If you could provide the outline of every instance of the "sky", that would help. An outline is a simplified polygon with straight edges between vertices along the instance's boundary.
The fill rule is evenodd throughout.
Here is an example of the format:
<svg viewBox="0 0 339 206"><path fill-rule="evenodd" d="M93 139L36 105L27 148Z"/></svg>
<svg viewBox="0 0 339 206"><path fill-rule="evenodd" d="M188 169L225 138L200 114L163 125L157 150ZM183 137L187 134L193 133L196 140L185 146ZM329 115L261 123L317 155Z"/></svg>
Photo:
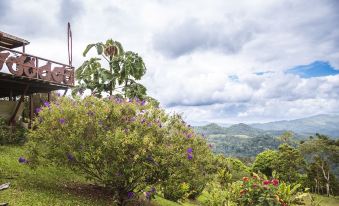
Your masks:
<svg viewBox="0 0 339 206"><path fill-rule="evenodd" d="M313 115L339 113L339 1L335 0L208 0L147 0L143 1L133 0L56 0L52 1L34 0L0 0L0 30L29 40L31 44L25 49L29 53L62 62L68 62L67 51L67 22L71 22L73 37L73 63L77 68L85 59L81 54L87 44L104 41L110 38L121 42L126 50L134 51L143 57L148 71L141 82L147 87L149 95L159 100L162 106L169 112L181 113L186 121L194 125L216 122L216 123L261 122L300 118Z"/></svg>

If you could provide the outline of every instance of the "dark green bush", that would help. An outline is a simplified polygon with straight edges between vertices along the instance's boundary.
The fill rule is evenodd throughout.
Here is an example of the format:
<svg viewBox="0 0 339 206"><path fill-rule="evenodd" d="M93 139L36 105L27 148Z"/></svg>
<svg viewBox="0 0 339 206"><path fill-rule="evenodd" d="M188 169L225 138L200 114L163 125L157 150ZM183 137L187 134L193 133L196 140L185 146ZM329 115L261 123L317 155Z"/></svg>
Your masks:
<svg viewBox="0 0 339 206"><path fill-rule="evenodd" d="M22 127L18 126L8 126L3 118L0 118L0 145L11 144L17 144L21 145L25 143L27 139L26 136L26 129Z"/></svg>

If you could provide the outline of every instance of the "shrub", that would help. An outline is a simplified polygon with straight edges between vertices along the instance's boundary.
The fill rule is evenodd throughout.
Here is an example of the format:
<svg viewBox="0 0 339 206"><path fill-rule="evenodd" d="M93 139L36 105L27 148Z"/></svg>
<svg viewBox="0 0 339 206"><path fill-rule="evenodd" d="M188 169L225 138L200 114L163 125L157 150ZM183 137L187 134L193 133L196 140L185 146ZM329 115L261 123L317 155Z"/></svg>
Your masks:
<svg viewBox="0 0 339 206"><path fill-rule="evenodd" d="M4 119L0 118L0 145L11 144L17 144L21 145L25 143L27 138L26 137L26 129L20 126L8 126L5 121Z"/></svg>
<svg viewBox="0 0 339 206"><path fill-rule="evenodd" d="M174 115L170 120L168 131L171 135L171 138L167 138L165 143L166 145L166 149L170 155L165 160L164 158L166 168L163 168L164 178L161 182L161 187L165 198L174 201L181 200L187 198L194 199L201 194L207 184L211 179L214 167L213 164L212 153L205 140L201 136L194 133L193 129L185 124L179 115Z"/></svg>
<svg viewBox="0 0 339 206"><path fill-rule="evenodd" d="M278 179L273 179L269 180L265 178L263 179L258 176L259 175L254 174L251 178L247 177L243 177L243 179L240 193L240 197L237 204L244 205L268 205L277 206L298 205L302 205L302 200L304 193L298 191L300 184L294 186L288 185L284 182L280 183Z"/></svg>
<svg viewBox="0 0 339 206"><path fill-rule="evenodd" d="M269 180L265 178L261 178L256 174L254 174L253 177L243 177L244 180L230 183L225 187L223 187L219 184L213 183L209 191L210 196L208 201L206 205L236 205L245 206L249 205L264 206L268 205L275 206L280 206L303 205L302 200L307 194L299 190L301 185L299 184L292 186L278 180L279 179L273 179Z"/></svg>
<svg viewBox="0 0 339 206"><path fill-rule="evenodd" d="M82 173L95 182L109 188L119 204L123 204L126 200L137 198L142 192L146 192L146 197L151 200L152 196L147 193L146 188L161 182L165 182L173 176L172 172L192 166L195 170L199 170L193 160L187 158L187 148L191 147L193 151L207 151L206 143L198 138L186 138L180 137L172 124L179 121L176 116L170 117L162 110L137 99L128 101L114 97L107 99L100 99L93 97L88 97L82 100L78 99L61 98L53 103L45 103L34 123L35 130L29 131L29 147L30 154L29 161L32 166L53 163L64 165ZM184 163L177 169L176 162L180 157ZM193 154L193 159L206 156L204 153L198 154Z"/></svg>

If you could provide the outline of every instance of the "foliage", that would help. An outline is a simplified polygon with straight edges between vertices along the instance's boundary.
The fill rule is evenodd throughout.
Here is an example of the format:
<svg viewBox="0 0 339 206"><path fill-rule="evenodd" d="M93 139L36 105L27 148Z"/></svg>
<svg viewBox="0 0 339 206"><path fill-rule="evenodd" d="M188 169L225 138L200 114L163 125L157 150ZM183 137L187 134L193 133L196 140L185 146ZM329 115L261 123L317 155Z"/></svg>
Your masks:
<svg viewBox="0 0 339 206"><path fill-rule="evenodd" d="M278 158L276 162L273 162L273 166L275 170L279 175L280 179L286 182L292 183L296 183L297 181L299 184L303 176L301 175L304 171L305 165L305 161L299 150L288 145L288 144L285 143L279 146L278 154Z"/></svg>
<svg viewBox="0 0 339 206"><path fill-rule="evenodd" d="M207 180L208 175L204 170L211 153L205 141L193 133L187 138L185 131L191 131L178 116L167 116L164 111L137 99L128 101L115 97L104 99L100 99L93 97L88 97L83 100L77 99L61 98L54 103L45 103L34 123L36 129L29 132L30 157L28 161L33 166L37 165L54 163L68 167L75 171L80 171L93 181L110 189L120 204L127 202L146 190L150 186L160 184L164 187L170 185L178 176L181 183L185 182L193 189L194 182L189 180L196 178L204 185ZM190 148L191 153L186 152ZM149 198L152 196L146 194Z"/></svg>
<svg viewBox="0 0 339 206"><path fill-rule="evenodd" d="M274 179L270 180L263 178L263 179L256 174L254 174L251 178L247 177L243 177L244 180L230 183L225 187L214 185L210 191L210 197L206 205L216 205L225 206L238 205L243 206L252 205L263 206L270 205L275 206L286 205L299 205L303 204L302 199L307 194L299 191L300 184L293 186L289 185L283 182L281 184L278 179Z"/></svg>
<svg viewBox="0 0 339 206"><path fill-rule="evenodd" d="M339 141L332 140L328 137L324 135L316 134L316 138L311 137L310 140L306 141L301 144L300 149L308 163L308 184L315 192L319 193L322 188L325 187L326 194L329 196L331 190L339 193L338 184L336 178L334 174L334 168L338 167L339 161Z"/></svg>
<svg viewBox="0 0 339 206"><path fill-rule="evenodd" d="M166 140L166 149L169 155L163 160L167 168L163 168L164 175L164 179L161 183L162 191L165 198L175 201L181 200L187 198L194 199L201 194L212 175L214 166L212 160L212 154L204 139L194 133L193 129L185 124L179 115L174 115L168 125L168 131L173 137ZM178 152L183 150L185 151L184 153Z"/></svg>
<svg viewBox="0 0 339 206"><path fill-rule="evenodd" d="M302 180L302 174L305 167L305 163L303 157L298 149L292 147L285 143L280 145L278 151L271 150L267 150L257 155L256 159L252 167L252 171L256 172L260 171L267 176L272 177L273 171L276 171L280 179L286 182L291 183L296 183Z"/></svg>
<svg viewBox="0 0 339 206"><path fill-rule="evenodd" d="M239 180L241 177L249 175L250 169L239 160L235 158L229 157L227 158L221 155L217 155L216 157L215 155L215 162L214 164L216 168L216 176L218 183L222 186L224 186L228 184Z"/></svg>
<svg viewBox="0 0 339 206"><path fill-rule="evenodd" d="M252 166L252 170L255 172L261 171L260 172L267 176L272 176L272 174L275 168L275 164L278 160L279 155L277 151L271 150L267 150L257 155L255 161Z"/></svg>
<svg viewBox="0 0 339 206"><path fill-rule="evenodd" d="M142 58L137 53L130 51L125 51L120 43L111 39L110 39L103 43L89 44L83 53L84 57L92 48L96 48L98 55L106 60L104 63L108 64L108 69L104 68L101 59L97 57L86 60L76 71L76 73L78 84L73 91L73 95L78 92L82 93L86 89L91 89L91 94L100 97L105 92L109 93L110 95L117 94L125 96L123 97L144 99L146 96L146 88L136 80L140 80L146 71L146 68Z"/></svg>
<svg viewBox="0 0 339 206"><path fill-rule="evenodd" d="M5 120L0 117L0 145L11 144L17 144L21 145L25 143L27 138L26 137L26 129L20 126L9 126L7 125Z"/></svg>
<svg viewBox="0 0 339 206"><path fill-rule="evenodd" d="M208 193L208 198L205 200L203 204L207 206L237 206L237 200L240 198L241 182L237 181L238 182L228 183L229 184L223 186L215 182L210 182L207 189Z"/></svg>

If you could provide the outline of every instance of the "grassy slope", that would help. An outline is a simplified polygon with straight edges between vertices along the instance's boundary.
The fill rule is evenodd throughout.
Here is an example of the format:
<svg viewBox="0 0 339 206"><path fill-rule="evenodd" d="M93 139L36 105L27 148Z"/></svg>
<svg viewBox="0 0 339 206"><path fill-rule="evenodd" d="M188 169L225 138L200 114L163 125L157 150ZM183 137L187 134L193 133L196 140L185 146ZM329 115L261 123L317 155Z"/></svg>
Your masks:
<svg viewBox="0 0 339 206"><path fill-rule="evenodd" d="M111 205L112 201L107 198L98 198L93 195L91 197L91 192L87 192L79 186L86 181L84 179L67 170L54 167L42 167L32 171L27 165L22 165L18 163L18 158L24 155L24 148L20 147L8 147L0 146L0 183L11 182L11 188L0 192L0 202L8 202L12 205L20 206L33 205L37 206L54 205L101 205Z"/></svg>
<svg viewBox="0 0 339 206"><path fill-rule="evenodd" d="M12 186L8 189L0 192L0 202L8 202L10 205L21 206L33 205L38 206L52 205L59 206L76 205L87 206L85 205L93 206L91 205L102 206L113 205L112 199L92 189L87 188L83 185L88 184L85 179L63 168L58 168L54 166L45 167L41 167L35 170L31 170L27 165L18 164L18 158L25 155L25 150L23 147L5 146L0 146L0 184L10 182ZM181 204L172 202L159 197L157 197L155 201L158 205L165 206L190 206L199 205L199 202L186 202ZM321 205L328 206L339 206L339 198L334 198L318 197L322 200ZM203 195L197 199L202 202L206 197Z"/></svg>

